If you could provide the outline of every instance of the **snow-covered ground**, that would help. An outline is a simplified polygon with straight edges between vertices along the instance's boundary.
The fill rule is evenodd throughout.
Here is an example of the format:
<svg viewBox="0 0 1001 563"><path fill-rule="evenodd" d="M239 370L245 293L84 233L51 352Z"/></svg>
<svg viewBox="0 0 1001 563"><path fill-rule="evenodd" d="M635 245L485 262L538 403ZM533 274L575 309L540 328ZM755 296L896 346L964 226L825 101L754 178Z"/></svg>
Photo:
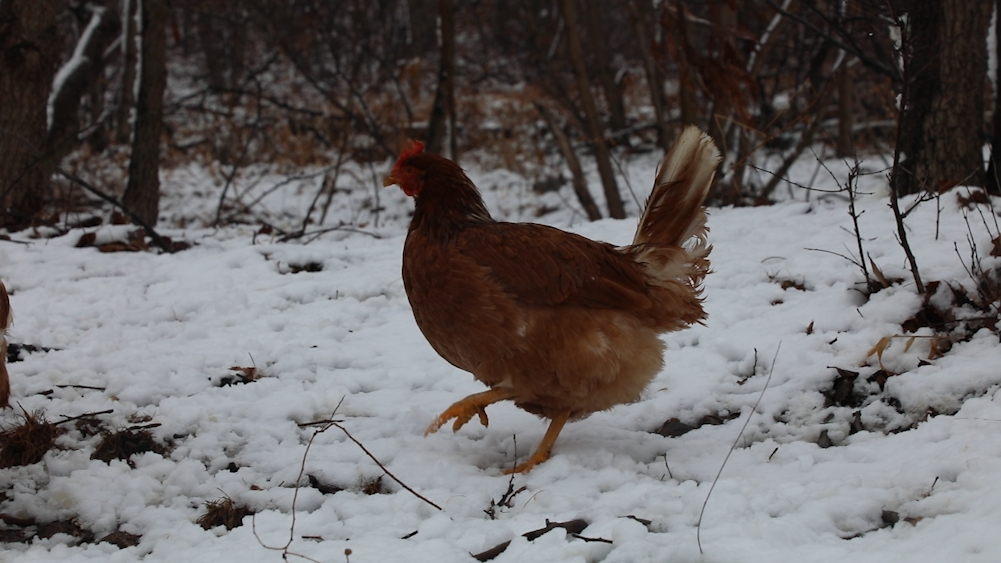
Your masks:
<svg viewBox="0 0 1001 563"><path fill-rule="evenodd" d="M617 407L565 427L551 460L513 481L500 472L532 451L545 430L544 422L505 403L491 406L489 429L473 421L457 433L421 434L439 411L483 386L436 356L412 320L399 273L408 201L395 189L381 192L382 220L359 233L332 232L308 243L278 243L250 226L163 231L195 243L191 249L171 255L74 248L82 230L51 239L0 240L0 275L11 292L15 318L11 341L46 348L10 365L14 408L0 418L5 429L20 424L22 409L53 422L90 413L105 432L144 427L168 450L107 462L90 458L102 436L70 422L40 463L0 470L0 514L31 535L15 518L74 523L97 539L117 530L138 536L138 545L122 548L65 534L1 545L0 561L281 561L282 551L323 562L458 562L511 540L494 562L615 562L998 561L1001 556L1001 398L1001 351L996 333L958 321L945 326L959 340L941 357L929 353L948 344L925 326L914 340L894 337L881 355L886 388L879 390L880 360L868 353L885 337L907 334L904 325L922 309L882 191L884 177L864 177L860 224L865 251L887 278L903 280L866 298L861 271L841 255L858 254L845 194L796 191L793 199L768 207L711 209L712 268L705 288L708 325L669 335L666 367L637 403ZM959 189L917 207L906 220L922 277L972 290L970 240L976 244L984 269L999 265L988 253L997 230L989 208L962 210ZM178 183L197 183L197 174L166 183L185 195L166 202L170 216L212 216L218 192L210 185L184 192ZM524 221L523 190L506 189L506 175L476 173L490 208ZM630 241L636 220L584 223L567 212L546 221L614 244ZM205 530L197 522L209 502L227 498L256 512L237 527ZM576 537L560 527L530 541L523 533L579 518L588 524ZM632 168L634 191L647 190L654 164L651 159ZM654 432L672 417L697 428L676 438ZM269 199L276 207L309 205L309 190ZM831 391L840 373L858 372L852 394ZM735 439L737 443L706 505L697 542L697 523L711 485ZM817 163L804 162L792 175L809 180ZM947 304L952 293L941 283L932 303ZM333 418L357 441L338 428L301 425ZM816 187L838 188L822 171ZM968 305L958 316L982 317ZM94 229L109 238L119 226ZM409 489L386 476L373 457Z"/></svg>

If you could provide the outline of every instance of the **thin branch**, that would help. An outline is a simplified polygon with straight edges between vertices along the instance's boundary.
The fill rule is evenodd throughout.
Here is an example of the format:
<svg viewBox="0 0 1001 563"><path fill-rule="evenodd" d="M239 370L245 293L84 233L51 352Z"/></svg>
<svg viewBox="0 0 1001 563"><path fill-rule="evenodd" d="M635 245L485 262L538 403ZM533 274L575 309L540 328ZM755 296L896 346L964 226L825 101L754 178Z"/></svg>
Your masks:
<svg viewBox="0 0 1001 563"><path fill-rule="evenodd" d="M850 45L826 31L819 28L807 19L789 11L784 9L772 0L766 0L766 3L779 13L801 24L805 27L813 31L839 48L855 56L875 71L888 77L896 81L901 79L900 74L890 67L870 56L867 50L862 49L855 45Z"/></svg>
<svg viewBox="0 0 1001 563"><path fill-rule="evenodd" d="M107 410L87 413L86 413L73 417L69 417L52 424L57 425L85 418L90 418L95 417L99 415L110 414L114 412L111 408Z"/></svg>
<svg viewBox="0 0 1001 563"><path fill-rule="evenodd" d="M546 525L542 528L524 533L522 536L532 541L555 529L561 528L566 530L570 536L586 541L596 541L612 543L608 540L600 538L586 538L578 535L589 525L585 520L579 519L563 522L550 522L547 518ZM477 554L471 554L473 558L481 562L491 560L495 558L505 551L512 541L508 540L489 549Z"/></svg>
<svg viewBox="0 0 1001 563"><path fill-rule="evenodd" d="M775 365L781 346L781 341L777 346L769 372L760 394L751 409L748 417L745 421L722 463L702 505L697 523L697 543L699 548L700 554L704 554L701 542L701 525L707 504L714 489L730 456L736 448L738 443L760 403L773 375Z"/></svg>
<svg viewBox="0 0 1001 563"><path fill-rule="evenodd" d="M326 228L305 232L295 232L286 234L279 238L279 242L286 242L301 238L308 238L304 244L308 244L322 235L330 232L341 231L366 235L377 239L381 239L383 235L346 225L338 225L338 226Z"/></svg>
<svg viewBox="0 0 1001 563"><path fill-rule="evenodd" d="M902 63L902 80L900 98L900 110L897 117L897 125L895 135L896 140L892 166L889 181L890 185L889 204L893 212L897 229L897 238L906 255L915 284L915 288L918 294L925 294L925 287L921 279L916 259L907 240L903 214L900 209L898 194L900 187L903 166L901 162L901 141L904 129L904 118L910 99L910 87L912 61L911 56L911 39L908 34L908 29L902 22L897 21L901 33L900 46L900 52Z"/></svg>
<svg viewBox="0 0 1001 563"><path fill-rule="evenodd" d="M56 173L77 184L94 195L118 208L134 222L144 229L146 233L160 249L167 253L173 253L173 249L171 243L166 239L157 233L153 227L122 204L114 197L100 190L88 182L76 175L66 170L60 166L56 166L55 171Z"/></svg>
<svg viewBox="0 0 1001 563"><path fill-rule="evenodd" d="M339 429L353 442L360 447L365 454L375 463L392 479L398 484L412 494L440 511L443 510L441 507L415 491L399 479L382 464L361 442L356 439L340 424L331 420L330 425Z"/></svg>

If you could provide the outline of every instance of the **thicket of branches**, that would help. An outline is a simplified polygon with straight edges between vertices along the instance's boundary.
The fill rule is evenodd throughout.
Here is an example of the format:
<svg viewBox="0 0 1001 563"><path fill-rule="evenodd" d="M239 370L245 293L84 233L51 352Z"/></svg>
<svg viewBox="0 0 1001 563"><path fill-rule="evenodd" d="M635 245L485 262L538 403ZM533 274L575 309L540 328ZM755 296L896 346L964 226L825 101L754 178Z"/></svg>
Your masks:
<svg viewBox="0 0 1001 563"><path fill-rule="evenodd" d="M335 194L332 180L346 163L380 163L392 158L405 138L422 138L436 152L512 169L552 187L565 183L560 170L568 170L579 205L590 218L624 215L614 162L626 153L665 150L683 125L698 124L713 135L726 154L714 201L741 204L769 201L794 160L808 149L848 158L859 150L900 156L893 184L902 193L984 182L985 100L990 100L985 44L992 3L975 0L615 0L296 0L96 0L91 2L6 0L0 6L0 225L9 228L66 222L67 211L90 207L96 192L121 206L133 220L152 227L156 222L157 168L200 163L216 171L223 180L216 222L226 222L232 207L228 191L237 171L254 163L291 176L307 166L320 168L328 179L317 199L317 216ZM580 159L595 163L607 207L598 209ZM757 168L765 155L775 160L766 174Z"/></svg>

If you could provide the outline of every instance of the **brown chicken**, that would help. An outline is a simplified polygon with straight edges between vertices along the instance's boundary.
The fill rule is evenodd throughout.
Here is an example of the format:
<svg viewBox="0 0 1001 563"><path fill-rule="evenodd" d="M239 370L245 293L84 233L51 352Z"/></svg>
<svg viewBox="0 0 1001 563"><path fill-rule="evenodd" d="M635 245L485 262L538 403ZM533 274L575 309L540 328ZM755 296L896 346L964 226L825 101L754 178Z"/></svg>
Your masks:
<svg viewBox="0 0 1001 563"><path fill-rule="evenodd" d="M475 415L487 426L486 406L503 400L552 421L539 447L528 460L505 473L525 472L548 459L552 446L565 423L620 404L635 401L662 367L664 346L658 335L704 320L700 285L709 268L705 209L701 207L721 158L711 139L694 127L686 128L663 161L631 246L617 247L539 224L498 222L492 219L473 183L453 161L423 151L422 143L410 143L384 181L385 186L397 184L416 202L403 254L403 281L418 326L437 353L490 388L453 404L429 426L428 435L453 418L455 432Z"/></svg>
<svg viewBox="0 0 1001 563"><path fill-rule="evenodd" d="M9 378L6 366L7 347L6 332L13 320L13 316L11 311L8 294L1 280L0 283L0 409L9 406L9 399L10 391Z"/></svg>

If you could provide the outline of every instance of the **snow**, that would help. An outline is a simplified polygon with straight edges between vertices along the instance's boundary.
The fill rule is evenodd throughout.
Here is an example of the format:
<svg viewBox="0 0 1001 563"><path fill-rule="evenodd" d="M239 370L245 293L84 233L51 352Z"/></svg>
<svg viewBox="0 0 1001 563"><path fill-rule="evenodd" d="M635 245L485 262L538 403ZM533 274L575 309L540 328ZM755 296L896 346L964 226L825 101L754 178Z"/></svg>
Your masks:
<svg viewBox="0 0 1001 563"><path fill-rule="evenodd" d="M382 192L383 222L361 233L333 232L306 244L276 242L249 225L209 229L165 227L162 234L196 243L188 250L170 255L74 248L81 232L19 244L0 240L0 270L16 314L11 341L45 347L10 365L14 408L2 414L3 427L18 425L22 412L39 413L52 422L93 412L108 431L144 425L169 453L139 453L127 461L90 459L99 439L70 426L40 463L0 470L5 493L0 514L43 521L72 520L98 538L118 530L142 536L136 547L81 542L67 534L6 545L1 561L279 561L290 537L289 553L319 561L472 561L471 555L511 541L494 562L622 562L997 561L1001 548L998 526L1001 404L994 397L1001 381L999 337L984 328L929 361L931 338L893 339L880 358L890 376L883 391L867 380L881 368L871 349L884 337L906 334L901 325L921 308L885 199L874 194L859 201L864 249L888 278L903 280L867 298L861 291L862 272L845 258L857 248L844 194L797 192L795 198L768 207L710 209L713 273L706 279L707 324L667 336L666 367L639 400L566 426L549 461L512 481L500 471L530 454L546 430L543 422L505 403L489 407L489 429L473 421L454 435L446 429L425 438L422 431L447 405L484 387L434 354L414 324L399 274L408 201L390 190ZM985 253L997 231L989 210L967 212L958 204L963 187L917 207L906 220L924 282L939 280L972 290L968 268L972 239L987 270L999 264ZM556 213L548 222L619 245L631 240L636 219L582 223ZM197 525L206 503L228 497L257 513L232 530ZM490 206L512 218L523 213L501 174L472 171ZM857 407L825 405L838 368L860 373L854 389L867 398ZM206 182L204 197L168 198L165 216L212 216L217 194ZM726 419L669 439L653 432L671 417L693 425L709 414ZM399 480L442 508L438 510L399 485L341 429L299 425L334 418ZM531 541L521 534L575 518L589 522L580 539L559 528ZM629 168L634 187L651 181L653 160ZM705 507L698 544L696 526L709 489L735 439L737 444ZM224 386L234 367L255 368L256 381ZM310 192L272 198L290 209L309 204ZM866 175L863 191L878 194L886 179ZM120 227L98 227L99 241L121 236ZM803 162L791 174L808 179L817 163ZM365 494L362 488L382 475L382 494ZM305 476L342 490L323 495ZM290 273L308 262L322 264L322 271ZM508 505L498 505L510 482L517 491ZM838 187L821 173L818 188ZM864 430L851 433L856 410ZM900 517L894 525L884 522L886 510ZM845 167L827 163L843 181ZM833 445L817 445L823 433Z"/></svg>

